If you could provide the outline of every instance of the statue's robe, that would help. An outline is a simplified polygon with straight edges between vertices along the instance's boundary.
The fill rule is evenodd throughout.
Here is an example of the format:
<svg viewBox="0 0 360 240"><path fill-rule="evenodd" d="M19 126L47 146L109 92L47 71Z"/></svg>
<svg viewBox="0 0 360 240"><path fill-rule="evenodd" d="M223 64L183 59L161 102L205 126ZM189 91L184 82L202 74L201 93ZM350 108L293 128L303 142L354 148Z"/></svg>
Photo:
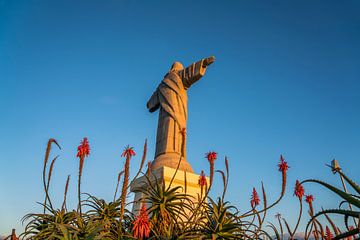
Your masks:
<svg viewBox="0 0 360 240"><path fill-rule="evenodd" d="M182 146L184 147L183 156L185 164L186 162L186 138L182 135L181 131L186 128L186 124L188 116L187 99L187 89L205 74L206 69L203 65L203 60L201 60L180 71L176 71L167 73L162 81L147 103L147 107L151 113L160 108L159 114L156 143L155 162L160 157L164 160L164 155L173 156L164 162L161 163L170 167L176 167L179 158L174 156L181 156ZM179 169L193 172L189 164L189 169L181 165Z"/></svg>

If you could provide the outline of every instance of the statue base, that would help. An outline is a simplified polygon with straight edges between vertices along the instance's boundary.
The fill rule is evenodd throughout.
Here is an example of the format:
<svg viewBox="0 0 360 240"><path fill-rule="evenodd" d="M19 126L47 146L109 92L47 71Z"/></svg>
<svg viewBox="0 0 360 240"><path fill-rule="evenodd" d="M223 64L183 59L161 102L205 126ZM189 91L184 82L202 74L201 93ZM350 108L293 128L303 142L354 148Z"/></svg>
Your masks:
<svg viewBox="0 0 360 240"><path fill-rule="evenodd" d="M173 152L175 153L168 153L162 154L156 157L154 161L152 162L151 166L151 170L155 170L164 166L171 168L176 169L179 163L180 157L179 153ZM178 169L182 171L186 171L188 173L193 173L193 170L191 166L187 161L186 158L182 157L180 164Z"/></svg>
<svg viewBox="0 0 360 240"><path fill-rule="evenodd" d="M152 171L152 176L150 179L151 182L154 183L156 178L158 182L165 184L165 188L168 187L175 173L176 172L176 174L171 185L173 187L182 186L179 190L181 193L185 193L192 197L194 202L197 202L201 193L201 187L198 185L199 175L192 173L186 172L186 188L185 185L185 172L180 170L176 171L176 169L165 166L164 166ZM141 206L141 200L144 196L140 189L147 188L148 182L146 176L142 176L133 181L130 186L130 190L135 193L134 201L132 211L136 215ZM207 181L209 185L209 180L207 177ZM205 193L205 188L203 190Z"/></svg>

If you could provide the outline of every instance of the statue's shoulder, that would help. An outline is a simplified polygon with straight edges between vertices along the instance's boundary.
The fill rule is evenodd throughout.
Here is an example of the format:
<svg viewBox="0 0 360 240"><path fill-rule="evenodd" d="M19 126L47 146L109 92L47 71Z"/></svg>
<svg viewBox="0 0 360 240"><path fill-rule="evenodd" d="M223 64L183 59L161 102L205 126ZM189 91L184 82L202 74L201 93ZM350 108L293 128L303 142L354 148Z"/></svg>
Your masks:
<svg viewBox="0 0 360 240"><path fill-rule="evenodd" d="M170 72L165 75L163 80L161 84L160 85L160 89L161 87L162 86L172 88L174 91L178 91L180 89L184 89L182 79L177 72Z"/></svg>
<svg viewBox="0 0 360 240"><path fill-rule="evenodd" d="M168 72L164 77L164 79L169 79L177 81L180 80L181 82L181 73L176 71L172 71L174 72Z"/></svg>

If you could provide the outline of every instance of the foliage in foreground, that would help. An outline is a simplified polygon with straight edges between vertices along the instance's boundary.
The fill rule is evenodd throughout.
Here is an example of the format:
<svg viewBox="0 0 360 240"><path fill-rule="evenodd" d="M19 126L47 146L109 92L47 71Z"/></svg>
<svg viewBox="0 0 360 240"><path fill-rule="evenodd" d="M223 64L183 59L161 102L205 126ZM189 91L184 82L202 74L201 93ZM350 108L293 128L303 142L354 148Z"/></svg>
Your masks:
<svg viewBox="0 0 360 240"><path fill-rule="evenodd" d="M296 233L303 214L303 198L309 207L308 213L310 218L305 230L305 239L359 239L359 229L360 187L343 173L335 161L331 169L335 174L339 174L345 187L345 182L351 186L353 192L349 193L322 181L311 179L296 183L294 193L299 202L299 213L296 225L292 228L280 214L276 215L277 223L266 222L267 211L279 203L285 194L288 166L282 155L278 166L282 179L281 191L277 199L270 204L267 200L265 188L262 183L261 198L254 187L250 202L250 209L246 212L241 212L225 199L229 176L229 163L225 157L225 171L215 169L216 152L207 152L206 157L209 162L209 182L202 171L199 180L201 191L196 202L183 188L169 186L167 187L155 178L150 170L150 162L145 173L141 173L146 159L147 143L145 142L143 154L139 169L133 180L142 174L147 180L147 187L142 190L145 197L140 200L141 210L135 215L127 210L127 206L133 202L126 202L129 186L129 170L130 162L135 153L132 147L126 147L122 155L125 159L124 169L119 173L113 201L108 202L86 193L81 193L81 182L83 165L90 152L89 141L84 138L78 148L79 167L78 182L78 207L70 211L67 206L67 192L70 180L70 175L67 179L65 186L63 203L58 209L54 206L49 195L49 188L56 157L49 163L51 148L54 144L61 149L56 140L50 138L46 148L42 178L45 195L42 213L29 213L22 219L26 224L25 232L20 235L21 239L79 240L102 239L114 240L119 239L279 239L285 239L285 230L288 234L290 239L294 239ZM313 203L314 197L310 195L305 195L304 183L317 183L338 195L342 201L337 209L323 209L315 214ZM215 172L221 175L223 182L223 194L215 199L209 196ZM344 226L336 226L330 217L333 213L344 217ZM14 232L7 238L13 240L18 239ZM121 195L117 196L121 180ZM323 221L319 218L324 216Z"/></svg>

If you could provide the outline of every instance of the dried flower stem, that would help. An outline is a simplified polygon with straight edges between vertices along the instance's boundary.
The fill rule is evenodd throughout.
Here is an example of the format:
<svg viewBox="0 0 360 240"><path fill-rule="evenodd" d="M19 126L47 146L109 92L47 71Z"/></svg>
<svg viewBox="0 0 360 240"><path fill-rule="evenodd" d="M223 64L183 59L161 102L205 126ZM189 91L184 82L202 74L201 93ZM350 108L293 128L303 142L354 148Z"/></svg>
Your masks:
<svg viewBox="0 0 360 240"><path fill-rule="evenodd" d="M113 199L114 203L116 201L116 197L118 190L119 185L121 178L122 174L124 174L124 171L121 171L118 175L116 189L115 188L114 201Z"/></svg>
<svg viewBox="0 0 360 240"><path fill-rule="evenodd" d="M295 234L300 222L302 215L302 211L303 207L302 202L302 198L299 198L299 202L300 206L298 219L295 227L290 236L291 238L292 240L294 235Z"/></svg>
<svg viewBox="0 0 360 240"><path fill-rule="evenodd" d="M48 177L47 182L47 189L49 189L49 185L50 183L53 170L53 168L57 158L59 157L57 155L52 161L50 165Z"/></svg>
<svg viewBox="0 0 360 240"><path fill-rule="evenodd" d="M340 233L337 228L333 221L331 219L328 215L329 214L324 213L325 216L327 220L330 224L335 234L336 235L340 234ZM321 210L324 211L324 209Z"/></svg>
<svg viewBox="0 0 360 240"><path fill-rule="evenodd" d="M277 217L280 227L281 236L281 240L284 238L283 226L282 225L281 221L281 217L279 214Z"/></svg>
<svg viewBox="0 0 360 240"><path fill-rule="evenodd" d="M134 177L132 181L134 181L139 175L140 174L146 159L147 151L147 139L145 139L145 141L144 145L142 158L139 169L137 173Z"/></svg>
<svg viewBox="0 0 360 240"><path fill-rule="evenodd" d="M46 189L47 193L49 193L49 188L52 174L54 165L58 157L57 155L52 161L50 165L48 176L47 182L46 185ZM47 199L49 199L49 203L51 207L52 206L50 201L49 194L45 198L44 204L46 207L47 201Z"/></svg>
<svg viewBox="0 0 360 240"><path fill-rule="evenodd" d="M316 222L315 223L313 220L312 225L314 228L313 234L315 239L317 239L315 240L319 239L318 234L318 230ZM314 210L312 202L310 202L312 201L308 202L309 208L309 214L312 219L314 215ZM310 237L311 231L310 229L308 237L309 235Z"/></svg>
<svg viewBox="0 0 360 240"><path fill-rule="evenodd" d="M267 199L265 190L263 182L261 182L262 187L263 203L264 209L268 208L267 207ZM267 211L264 211L263 218L262 217L262 222L264 222L264 219L265 221Z"/></svg>
<svg viewBox="0 0 360 240"><path fill-rule="evenodd" d="M151 172L151 161L149 161L147 165L147 176L150 180Z"/></svg>
<svg viewBox="0 0 360 240"><path fill-rule="evenodd" d="M43 177L43 183L45 194L46 194L44 202L44 214L46 210L46 203L48 199L50 207L51 209L52 207L52 205L48 192L46 180L46 171L47 165L51 150L51 146L53 142L54 143L61 149L61 148L55 139L51 138L48 141L46 150L45 154L43 170L43 174L42 179Z"/></svg>
<svg viewBox="0 0 360 240"><path fill-rule="evenodd" d="M66 210L67 192L68 192L69 183L70 179L70 175L68 175L65 187L64 196L62 207L63 210Z"/></svg>

